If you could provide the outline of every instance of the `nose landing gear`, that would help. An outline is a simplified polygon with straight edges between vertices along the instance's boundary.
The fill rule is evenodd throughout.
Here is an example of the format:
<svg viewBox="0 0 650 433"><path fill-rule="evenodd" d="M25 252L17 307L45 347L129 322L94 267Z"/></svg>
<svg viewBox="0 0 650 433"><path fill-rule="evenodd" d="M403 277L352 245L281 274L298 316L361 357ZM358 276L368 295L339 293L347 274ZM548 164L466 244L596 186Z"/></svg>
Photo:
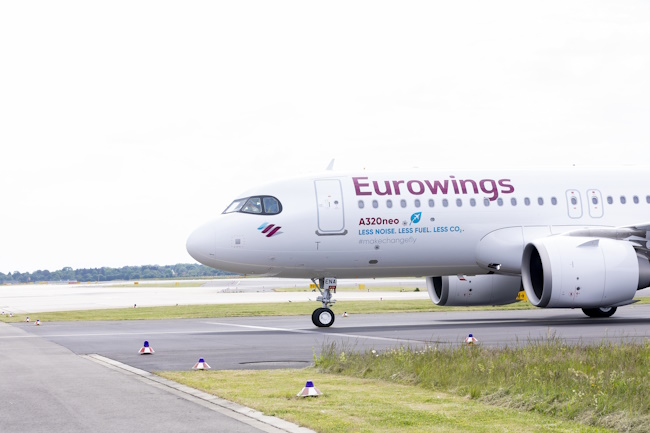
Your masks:
<svg viewBox="0 0 650 433"><path fill-rule="evenodd" d="M312 314L312 321L316 327L329 327L334 323L335 317L334 313L329 307L336 302L331 296L332 290L336 291L336 278L321 278L317 281L312 278L311 280L316 286L321 294L317 299L317 301L322 302L322 308L317 308Z"/></svg>

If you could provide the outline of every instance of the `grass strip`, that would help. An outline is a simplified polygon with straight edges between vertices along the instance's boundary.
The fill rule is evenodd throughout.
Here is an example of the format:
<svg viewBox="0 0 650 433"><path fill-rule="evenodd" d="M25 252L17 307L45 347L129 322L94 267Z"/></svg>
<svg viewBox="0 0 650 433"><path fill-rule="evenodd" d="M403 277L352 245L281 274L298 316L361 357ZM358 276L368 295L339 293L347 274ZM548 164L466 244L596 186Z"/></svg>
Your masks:
<svg viewBox="0 0 650 433"><path fill-rule="evenodd" d="M6 315L0 317L1 322L9 323L22 322L28 315L32 320L51 321L101 321L128 320L147 320L189 318L253 317L254 316L311 316L312 312L319 304L315 302L284 302L280 303L260 303L187 305L109 309L83 310L52 312L27 313L10 317ZM339 301L332 308L336 315L341 315L344 311L350 314L366 314L389 313L473 311L508 310L533 310L537 308L525 301L503 306L459 307L438 307L429 300L384 300L382 301ZM650 298L641 298L640 304L650 303Z"/></svg>
<svg viewBox="0 0 650 433"><path fill-rule="evenodd" d="M354 377L386 380L395 383L412 385L426 390L447 392L476 401L496 406L519 409L625 432L650 432L650 343L613 343L607 342L596 345L567 343L558 338L553 338L530 342L524 347L486 348L474 346L468 347L439 346L417 351L402 347L381 353L373 351L358 352L334 345L324 348L315 365L322 371Z"/></svg>
<svg viewBox="0 0 650 433"><path fill-rule="evenodd" d="M426 292L427 290L426 283L416 290L414 287L408 286L369 286L369 287L360 289L354 286L337 286L337 292L354 292L358 293L391 292ZM276 288L272 291L279 292L311 292L316 293L317 290L302 286L304 287L296 287Z"/></svg>
<svg viewBox="0 0 650 433"><path fill-rule="evenodd" d="M467 432L600 432L609 430L591 427L541 414L518 411L497 407L447 393L382 380L357 378L319 372L312 368L298 370L274 370L159 372L161 376L256 409L268 415L276 416L323 433L371 432L375 433L446 432L454 433ZM300 398L295 396L305 384L306 380L311 380L324 394L317 398Z"/></svg>

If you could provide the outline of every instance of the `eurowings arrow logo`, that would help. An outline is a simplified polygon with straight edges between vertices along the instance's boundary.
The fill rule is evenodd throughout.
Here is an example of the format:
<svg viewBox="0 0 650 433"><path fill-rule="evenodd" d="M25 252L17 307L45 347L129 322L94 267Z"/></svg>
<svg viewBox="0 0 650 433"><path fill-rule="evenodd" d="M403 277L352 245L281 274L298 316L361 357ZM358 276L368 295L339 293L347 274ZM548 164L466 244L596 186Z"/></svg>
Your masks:
<svg viewBox="0 0 650 433"><path fill-rule="evenodd" d="M283 232L280 232L281 226L277 226L273 224L269 224L268 222L264 222L258 229L261 233L266 235L266 237L272 237L272 236L281 234Z"/></svg>

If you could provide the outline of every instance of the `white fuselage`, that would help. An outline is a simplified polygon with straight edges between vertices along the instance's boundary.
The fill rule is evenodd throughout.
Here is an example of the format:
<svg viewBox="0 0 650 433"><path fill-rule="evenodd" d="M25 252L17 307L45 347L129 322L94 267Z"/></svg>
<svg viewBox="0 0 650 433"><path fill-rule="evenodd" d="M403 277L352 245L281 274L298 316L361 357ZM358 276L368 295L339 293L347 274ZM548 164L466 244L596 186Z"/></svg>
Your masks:
<svg viewBox="0 0 650 433"><path fill-rule="evenodd" d="M332 276L341 278L461 275L473 275L491 272L490 263L513 262L505 273L516 274L525 243L540 237L588 227L613 227L647 221L650 214L650 183L646 178L647 169L571 169L558 170L520 170L474 171L455 170L382 173L342 173L332 172L267 184L241 194L238 198L271 196L280 201L282 211L274 214L235 212L225 213L194 231L187 241L188 252L198 261L212 267L241 274L313 278Z"/></svg>

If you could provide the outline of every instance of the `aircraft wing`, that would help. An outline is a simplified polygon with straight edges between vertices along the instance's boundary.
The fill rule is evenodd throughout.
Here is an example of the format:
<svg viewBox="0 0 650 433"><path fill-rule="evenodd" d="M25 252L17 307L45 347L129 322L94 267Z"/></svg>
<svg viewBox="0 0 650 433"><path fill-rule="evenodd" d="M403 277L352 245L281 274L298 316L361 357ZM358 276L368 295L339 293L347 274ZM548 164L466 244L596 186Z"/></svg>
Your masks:
<svg viewBox="0 0 650 433"><path fill-rule="evenodd" d="M596 227L574 230L561 234L566 236L604 238L627 241L632 243L637 251L641 252L646 255L650 255L650 221L642 223L619 227Z"/></svg>

